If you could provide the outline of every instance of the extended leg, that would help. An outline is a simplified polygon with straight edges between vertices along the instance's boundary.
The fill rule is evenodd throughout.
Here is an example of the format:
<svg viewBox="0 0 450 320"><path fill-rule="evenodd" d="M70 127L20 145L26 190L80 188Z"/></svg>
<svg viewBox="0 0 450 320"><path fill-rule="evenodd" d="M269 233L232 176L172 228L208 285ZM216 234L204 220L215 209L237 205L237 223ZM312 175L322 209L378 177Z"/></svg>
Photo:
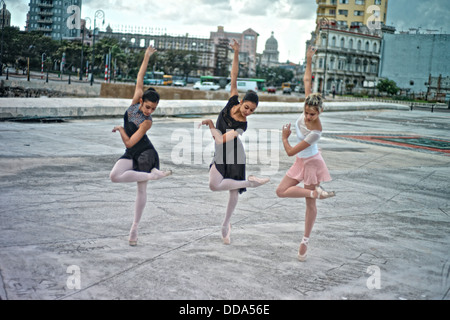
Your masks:
<svg viewBox="0 0 450 320"><path fill-rule="evenodd" d="M128 159L119 159L115 165L110 174L111 181L115 183L123 183L144 182L152 180L158 180L164 178L169 174L156 169L153 169L151 173L139 172L133 170L133 161Z"/></svg>

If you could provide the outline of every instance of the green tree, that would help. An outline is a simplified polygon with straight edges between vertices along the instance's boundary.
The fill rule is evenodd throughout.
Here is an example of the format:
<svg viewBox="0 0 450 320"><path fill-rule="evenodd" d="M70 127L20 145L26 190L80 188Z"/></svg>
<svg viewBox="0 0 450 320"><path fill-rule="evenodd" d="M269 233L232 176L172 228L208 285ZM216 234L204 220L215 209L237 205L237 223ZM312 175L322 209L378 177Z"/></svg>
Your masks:
<svg viewBox="0 0 450 320"><path fill-rule="evenodd" d="M5 27L3 36L4 40L3 63L13 67L20 68L26 67L28 57L30 60L30 67L33 69L40 69L42 57L42 53L46 53L47 58L52 56L56 52L60 42L55 41L48 37L43 36L42 32L24 32L14 27Z"/></svg>
<svg viewBox="0 0 450 320"><path fill-rule="evenodd" d="M385 92L389 95L396 95L400 89L397 86L395 81L387 79L381 79L377 85L377 89L381 92Z"/></svg>
<svg viewBox="0 0 450 320"><path fill-rule="evenodd" d="M183 56L184 54L180 68L183 74L183 77L184 75L187 83L189 75L194 69L195 71L198 67L198 56L196 52L183 51Z"/></svg>
<svg viewBox="0 0 450 320"><path fill-rule="evenodd" d="M284 68L276 67L268 67L262 66L264 67L257 66L256 75L259 79L260 78L266 79L267 85L272 86L281 86L282 83L289 82L293 81L294 77L294 73L290 70Z"/></svg>

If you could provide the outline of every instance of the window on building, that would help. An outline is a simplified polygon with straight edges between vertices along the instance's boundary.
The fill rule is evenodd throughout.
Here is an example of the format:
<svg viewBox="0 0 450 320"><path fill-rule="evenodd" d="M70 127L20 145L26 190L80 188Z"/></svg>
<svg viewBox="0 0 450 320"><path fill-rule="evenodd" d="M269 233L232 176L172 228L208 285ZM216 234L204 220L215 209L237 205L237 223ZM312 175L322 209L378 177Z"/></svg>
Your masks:
<svg viewBox="0 0 450 320"><path fill-rule="evenodd" d="M351 28L359 28L364 24L361 22L352 22L351 24Z"/></svg>
<svg viewBox="0 0 450 320"><path fill-rule="evenodd" d="M355 62L355 70L356 72L360 72L361 70L361 62L358 58Z"/></svg>
<svg viewBox="0 0 450 320"><path fill-rule="evenodd" d="M331 45L334 47L336 47L336 37L334 36L333 35Z"/></svg>
<svg viewBox="0 0 450 320"><path fill-rule="evenodd" d="M365 50L368 51L369 51L370 47L370 45L368 41L367 41L365 45Z"/></svg>
<svg viewBox="0 0 450 320"><path fill-rule="evenodd" d="M355 16L364 16L364 11L355 10L354 13Z"/></svg>
<svg viewBox="0 0 450 320"><path fill-rule="evenodd" d="M358 5L365 5L365 0L355 0L355 4Z"/></svg>
<svg viewBox="0 0 450 320"><path fill-rule="evenodd" d="M377 48L377 43L374 43L373 46L373 51L374 53L378 53Z"/></svg>
<svg viewBox="0 0 450 320"><path fill-rule="evenodd" d="M340 10L338 11L339 15L343 15L348 16L348 10Z"/></svg>
<svg viewBox="0 0 450 320"><path fill-rule="evenodd" d="M350 39L348 48L351 49L353 49L353 39Z"/></svg>
<svg viewBox="0 0 450 320"><path fill-rule="evenodd" d="M345 39L342 37L340 41L340 46L341 48L345 48Z"/></svg>
<svg viewBox="0 0 450 320"><path fill-rule="evenodd" d="M348 4L349 2L349 0L339 0L339 3L342 4Z"/></svg>
<svg viewBox="0 0 450 320"><path fill-rule="evenodd" d="M362 45L362 41L360 40L358 40L357 46L357 50L361 50Z"/></svg>

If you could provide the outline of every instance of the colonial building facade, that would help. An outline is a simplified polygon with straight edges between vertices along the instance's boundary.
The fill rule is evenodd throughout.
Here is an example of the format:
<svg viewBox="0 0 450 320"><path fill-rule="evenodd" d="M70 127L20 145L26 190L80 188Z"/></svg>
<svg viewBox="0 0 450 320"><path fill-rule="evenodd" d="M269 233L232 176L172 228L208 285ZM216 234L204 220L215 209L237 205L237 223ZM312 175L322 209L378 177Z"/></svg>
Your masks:
<svg viewBox="0 0 450 320"><path fill-rule="evenodd" d="M120 42L125 43L128 48L133 49L145 49L150 45L154 46L157 50L162 52L166 50L183 50L197 53L198 59L198 69L191 74L194 75L213 75L215 66L214 54L215 46L213 41L207 38L193 37L189 36L189 34L183 35L153 34L144 34L125 32L115 32L109 25L105 31L100 31L98 35L99 39L106 38L115 38Z"/></svg>
<svg viewBox="0 0 450 320"><path fill-rule="evenodd" d="M381 47L382 35L381 30L376 30L372 31L364 27L351 29L331 23L324 25L318 29L317 33L313 33L312 38L307 44L314 44L318 49L313 62L313 78L314 76L313 88L314 92L330 93L334 90L339 94L343 93L358 92L365 90L374 90L377 82L381 56Z"/></svg>

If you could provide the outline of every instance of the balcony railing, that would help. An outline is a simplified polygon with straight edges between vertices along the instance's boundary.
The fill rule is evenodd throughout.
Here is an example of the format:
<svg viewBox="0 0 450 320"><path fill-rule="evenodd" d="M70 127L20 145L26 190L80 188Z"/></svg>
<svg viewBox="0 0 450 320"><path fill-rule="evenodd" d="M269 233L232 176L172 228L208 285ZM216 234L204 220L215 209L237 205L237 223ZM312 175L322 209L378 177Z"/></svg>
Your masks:
<svg viewBox="0 0 450 320"><path fill-rule="evenodd" d="M39 23L42 24L53 24L53 20L49 19L40 19L36 21Z"/></svg>
<svg viewBox="0 0 450 320"><path fill-rule="evenodd" d="M38 31L40 31L48 33L52 32L54 30L51 28L39 27L35 29Z"/></svg>
<svg viewBox="0 0 450 320"><path fill-rule="evenodd" d="M51 11L41 11L37 13L41 16L47 17L50 16L53 16L53 12Z"/></svg>
<svg viewBox="0 0 450 320"><path fill-rule="evenodd" d="M53 8L53 4L43 2L39 2L38 5L38 7L47 8Z"/></svg>

